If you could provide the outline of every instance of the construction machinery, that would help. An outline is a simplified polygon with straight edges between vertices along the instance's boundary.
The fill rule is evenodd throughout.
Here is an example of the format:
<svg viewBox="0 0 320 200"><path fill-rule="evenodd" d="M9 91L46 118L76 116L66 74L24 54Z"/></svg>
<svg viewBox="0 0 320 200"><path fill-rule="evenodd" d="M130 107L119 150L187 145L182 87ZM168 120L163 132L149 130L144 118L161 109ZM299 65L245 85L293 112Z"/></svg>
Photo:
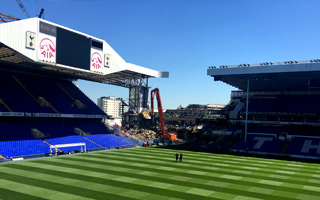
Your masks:
<svg viewBox="0 0 320 200"><path fill-rule="evenodd" d="M160 89L156 88L151 91L151 114L152 120L154 117L154 96L156 95L158 105L158 109L159 119L162 135L159 137L162 139L176 140L177 138L178 137L174 134L166 134L165 132L165 128L163 114L162 104L159 90Z"/></svg>

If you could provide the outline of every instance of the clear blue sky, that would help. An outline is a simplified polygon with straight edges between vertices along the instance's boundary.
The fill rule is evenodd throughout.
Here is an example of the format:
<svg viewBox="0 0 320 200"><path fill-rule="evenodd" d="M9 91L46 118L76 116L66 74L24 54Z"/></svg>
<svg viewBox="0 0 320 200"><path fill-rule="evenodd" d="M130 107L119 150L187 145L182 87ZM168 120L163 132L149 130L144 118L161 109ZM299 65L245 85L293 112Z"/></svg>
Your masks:
<svg viewBox="0 0 320 200"><path fill-rule="evenodd" d="M150 79L149 84L152 88L159 87L164 108L177 108L181 103L184 107L190 104L201 104L228 103L231 91L236 89L221 82L214 82L212 78L206 75L207 66L213 66L249 63L270 62L293 60L303 60L320 58L320 0L92 0L47 0L22 0L30 16L34 17L39 14L41 7L45 8L44 19L74 29L105 40L128 62L160 71L170 71L170 79ZM83 81L79 81L80 88L94 101L101 96L111 96L128 98L128 89ZM25 18L23 14L15 0L0 0L0 12L20 18Z"/></svg>

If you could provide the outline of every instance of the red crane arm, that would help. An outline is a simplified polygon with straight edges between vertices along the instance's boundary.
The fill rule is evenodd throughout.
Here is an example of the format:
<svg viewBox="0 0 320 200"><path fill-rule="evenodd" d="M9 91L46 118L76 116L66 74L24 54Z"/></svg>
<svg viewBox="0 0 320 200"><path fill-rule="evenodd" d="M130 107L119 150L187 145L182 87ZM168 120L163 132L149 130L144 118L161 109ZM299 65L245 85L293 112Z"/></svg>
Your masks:
<svg viewBox="0 0 320 200"><path fill-rule="evenodd" d="M159 90L160 89L156 88L151 91L151 116L154 117L154 95L156 95L158 106L159 119L162 133L164 136L165 132L165 128L163 115L163 111L161 99Z"/></svg>

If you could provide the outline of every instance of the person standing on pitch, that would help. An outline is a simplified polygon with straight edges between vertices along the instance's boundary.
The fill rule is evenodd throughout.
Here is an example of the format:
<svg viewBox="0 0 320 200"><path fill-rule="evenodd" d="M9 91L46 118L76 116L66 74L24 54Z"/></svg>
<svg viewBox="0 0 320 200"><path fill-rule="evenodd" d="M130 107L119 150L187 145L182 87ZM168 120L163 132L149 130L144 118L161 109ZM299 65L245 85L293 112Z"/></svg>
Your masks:
<svg viewBox="0 0 320 200"><path fill-rule="evenodd" d="M182 159L183 155L184 154L180 153L180 157L179 158L180 162L182 162Z"/></svg>
<svg viewBox="0 0 320 200"><path fill-rule="evenodd" d="M175 154L176 158L176 163L178 161L179 155L178 153Z"/></svg>

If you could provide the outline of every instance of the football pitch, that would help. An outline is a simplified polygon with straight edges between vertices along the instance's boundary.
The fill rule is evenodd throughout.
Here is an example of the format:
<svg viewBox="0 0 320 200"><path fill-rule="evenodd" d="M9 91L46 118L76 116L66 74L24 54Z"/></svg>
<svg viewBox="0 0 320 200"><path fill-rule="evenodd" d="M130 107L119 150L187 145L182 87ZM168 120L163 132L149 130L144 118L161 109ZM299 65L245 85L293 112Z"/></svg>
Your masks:
<svg viewBox="0 0 320 200"><path fill-rule="evenodd" d="M113 199L117 200L122 199L130 200L135 199L161 200L186 199L195 200L206 199L247 200L256 199L294 199L311 200L320 199L320 165L305 163L257 158L186 151L178 151L183 153L183 162L175 162L175 150L159 148L136 148L129 149L81 154L16 162L9 162L0 164L0 200L17 199L21 200L30 199L101 199L106 200Z"/></svg>

